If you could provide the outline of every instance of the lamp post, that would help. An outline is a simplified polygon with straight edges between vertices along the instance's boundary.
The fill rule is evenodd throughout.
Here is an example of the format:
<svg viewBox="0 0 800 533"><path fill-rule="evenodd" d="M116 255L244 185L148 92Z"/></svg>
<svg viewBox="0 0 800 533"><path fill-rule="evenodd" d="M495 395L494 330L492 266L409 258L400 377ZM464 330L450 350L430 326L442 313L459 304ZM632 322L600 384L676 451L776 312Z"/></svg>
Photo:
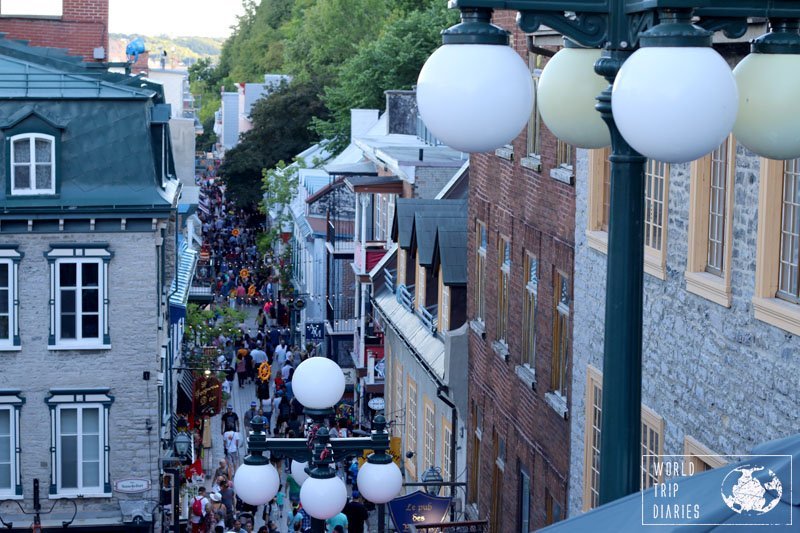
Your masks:
<svg viewBox="0 0 800 533"><path fill-rule="evenodd" d="M602 399L600 503L606 503L639 490L641 453L640 432L645 165L647 158L675 163L692 161L719 146L732 130L740 142L763 157L786 159L800 157L800 27L800 1L722 0L714 2L691 0L451 0L451 6L461 10L461 23L442 32L444 45L435 52L422 69L417 85L418 107L427 127L444 143L466 152L483 152L504 145L518 135L532 109L530 76L524 62L508 45L509 33L490 23L493 9L517 10L520 30L530 33L545 24L572 41L547 64L540 79L540 114L549 128L563 140L578 147L595 148L611 145L611 179ZM722 31L731 39L745 35L749 16L769 19L770 32L752 42L751 54L732 72L711 46L713 32ZM599 75L607 81L595 104L580 89L597 86ZM587 54L595 54L594 71L580 67ZM596 126L601 118L608 130Z"/></svg>
<svg viewBox="0 0 800 533"><path fill-rule="evenodd" d="M312 518L312 532L325 533L325 520L340 513L347 501L347 490L343 481L336 476L335 461L353 454L372 450L365 464L360 468L358 476L359 490L362 496L377 504L386 503L398 495L402 487L402 475L389 454L389 438L386 420L381 414L373 419L373 428L369 437L347 438L331 438L323 422L335 415L334 407L344 394L345 384L343 372L336 363L325 357L311 357L298 365L293 378L293 392L304 408L304 414L313 421L307 438L284 439L267 437L264 432L266 418L257 416L250 422L253 429L248 438L248 455L234 477L234 486L238 496L250 505L262 505L274 498L280 484L278 472L262 454L267 451L280 453L292 460L291 471L301 487L300 498L303 508Z"/></svg>

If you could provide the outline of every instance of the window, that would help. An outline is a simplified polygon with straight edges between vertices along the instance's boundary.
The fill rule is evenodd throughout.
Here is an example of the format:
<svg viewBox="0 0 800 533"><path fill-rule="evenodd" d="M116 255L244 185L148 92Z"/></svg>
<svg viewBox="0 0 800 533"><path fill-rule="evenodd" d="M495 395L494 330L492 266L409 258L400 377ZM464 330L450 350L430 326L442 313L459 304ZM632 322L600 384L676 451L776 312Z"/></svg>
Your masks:
<svg viewBox="0 0 800 533"><path fill-rule="evenodd" d="M503 533L502 526L502 504L504 472L505 450L505 445L495 429L493 433L493 445L495 457L493 468L490 520L490 533Z"/></svg>
<svg viewBox="0 0 800 533"><path fill-rule="evenodd" d="M425 470L436 465L435 456L435 438L436 434L435 421L435 412L433 404L425 396L424 401L425 408L424 429L424 463L423 470Z"/></svg>
<svg viewBox="0 0 800 533"><path fill-rule="evenodd" d="M779 278L777 297L796 304L800 302L800 159L785 161L783 181L782 214Z"/></svg>
<svg viewBox="0 0 800 533"><path fill-rule="evenodd" d="M374 212L375 210L374 218L375 220L373 225L375 229L374 240L378 241L385 240L385 233L384 218L385 212L383 203L383 194L375 194L373 197ZM370 231L366 231L367 235L371 233Z"/></svg>
<svg viewBox="0 0 800 533"><path fill-rule="evenodd" d="M526 470L521 465L519 473L520 474L519 493L518 518L518 529L519 533L530 533L530 512L531 484L530 477Z"/></svg>
<svg viewBox="0 0 800 533"><path fill-rule="evenodd" d="M17 245L0 245L0 350L20 350L19 319L18 266L23 256L17 249Z"/></svg>
<svg viewBox="0 0 800 533"><path fill-rule="evenodd" d="M425 267L419 264L419 257L417 257L416 265L417 271L416 301L416 308L420 310L425 309L426 303L426 271Z"/></svg>
<svg viewBox="0 0 800 533"><path fill-rule="evenodd" d="M108 389L95 389L75 390L53 389L46 401L50 407L53 432L51 439L52 478L51 495L66 497L111 497L110 479L108 466L109 462L108 414L113 397L108 394Z"/></svg>
<svg viewBox="0 0 800 533"><path fill-rule="evenodd" d="M691 436L685 436L684 443L684 461L689 464L686 465L687 471L693 470L695 474L723 466L727 463L722 457L716 454Z"/></svg>
<svg viewBox="0 0 800 533"><path fill-rule="evenodd" d="M539 112L537 95L539 79L542 69L542 55L529 53L528 58L529 69L532 77L534 98L532 111L528 122L527 135L527 156L521 161L521 165L532 170L541 171L541 118Z"/></svg>
<svg viewBox="0 0 800 533"><path fill-rule="evenodd" d="M563 519L562 512L562 507L559 501L554 498L549 490L550 489L545 489L545 524L550 525Z"/></svg>
<svg viewBox="0 0 800 533"><path fill-rule="evenodd" d="M444 284L443 279L444 278L442 270L440 265L438 274L439 296L440 310L438 320L438 330L441 332L449 331L450 327L450 288Z"/></svg>
<svg viewBox="0 0 800 533"><path fill-rule="evenodd" d="M444 415L441 420L442 424L442 476L445 481L450 481L453 466L451 454L452 450L452 425ZM451 493L449 488L445 488L445 495L449 495Z"/></svg>
<svg viewBox="0 0 800 533"><path fill-rule="evenodd" d="M735 141L730 137L710 154L692 163L691 167L689 229L689 235L686 280L688 291L727 307L731 305L731 287L730 280L731 272L733 185L735 169Z"/></svg>
<svg viewBox="0 0 800 533"><path fill-rule="evenodd" d="M498 273L497 326L496 336L499 341L507 344L508 328L509 292L509 285L511 262L511 252L510 241L505 237L500 237L498 244Z"/></svg>
<svg viewBox="0 0 800 533"><path fill-rule="evenodd" d="M398 413L402 413L405 403L403 395L403 371L402 366L399 361L395 361L394 376L394 388L393 392L394 400L394 410ZM399 427L397 431L402 431ZM390 346L387 342L386 347Z"/></svg>
<svg viewBox="0 0 800 533"><path fill-rule="evenodd" d="M584 452L584 470L583 509L587 510L599 506L600 453L602 410L602 373L590 365L587 370L586 406ZM645 489L660 481L652 467L655 459L646 455L659 455L663 453L664 419L642 404L641 409L641 440L642 452L641 475L641 488Z"/></svg>
<svg viewBox="0 0 800 533"><path fill-rule="evenodd" d="M759 186L758 229L756 263L756 279L753 303L755 318L794 334L800 334L800 235L800 159L781 161L761 159L761 173Z"/></svg>
<svg viewBox="0 0 800 533"><path fill-rule="evenodd" d="M610 148L588 150L588 172L589 176L588 199L587 240L589 246L603 253L607 253L608 235L610 211L610 189L611 171L609 158L610 154Z"/></svg>
<svg viewBox="0 0 800 533"><path fill-rule="evenodd" d="M51 320L49 349L110 349L110 339L108 327L108 263L112 256L106 245L85 245L81 248L52 245L51 250L46 254L51 270Z"/></svg>
<svg viewBox="0 0 800 533"><path fill-rule="evenodd" d="M641 441L642 451L641 474L641 483L640 488L643 490L651 487L662 480L653 468L654 464L658 462L658 456L662 455L663 443L664 420L642 404L641 411Z"/></svg>
<svg viewBox="0 0 800 533"><path fill-rule="evenodd" d="M551 390L566 399L567 383L567 376L569 345L569 333L570 295L568 283L568 278L559 272L556 272L554 288L555 288L554 303L554 323L553 346L551 378Z"/></svg>
<svg viewBox="0 0 800 533"><path fill-rule="evenodd" d="M407 251L401 248L398 248L397 263L397 285L405 285L407 276L406 277L407 261Z"/></svg>
<svg viewBox="0 0 800 533"><path fill-rule="evenodd" d="M469 450L471 459L468 465L469 472L468 491L468 502L477 503L480 495L480 484L481 480L480 471L481 463L482 425L482 411L476 403L472 403L472 421L474 428L471 438Z"/></svg>
<svg viewBox="0 0 800 533"><path fill-rule="evenodd" d="M25 400L20 395L19 391L13 390L0 390L0 499L22 499L21 465L20 430L20 412Z"/></svg>
<svg viewBox="0 0 800 533"><path fill-rule="evenodd" d="M538 259L530 254L526 254L525 259L525 272L527 280L523 302L523 353L522 362L530 368L535 368L536 318L536 311L538 287Z"/></svg>
<svg viewBox="0 0 800 533"><path fill-rule="evenodd" d="M486 255L488 243L488 236L486 226L482 221L476 221L476 273L476 282L477 286L475 290L476 306L476 319L482 322L485 320L485 303L486 269Z"/></svg>
<svg viewBox="0 0 800 533"><path fill-rule="evenodd" d="M647 160L645 168L645 201L644 224L645 256L645 272L661 279L666 279L666 237L667 233L668 181L670 168L668 164L653 160Z"/></svg>
<svg viewBox="0 0 800 533"><path fill-rule="evenodd" d="M410 458L406 458L406 468L410 473L412 478L416 479L416 465L417 443L417 389L416 384L409 376L407 384L408 388L407 398L406 431L406 451L414 452L414 457Z"/></svg>
<svg viewBox="0 0 800 533"><path fill-rule="evenodd" d="M573 146L559 139L557 142L557 150L556 165L560 167L564 167L572 170L573 166Z"/></svg>
<svg viewBox="0 0 800 533"><path fill-rule="evenodd" d="M49 135L37 134L21 134L10 137L10 182L12 195L30 195L55 194L55 138Z"/></svg>

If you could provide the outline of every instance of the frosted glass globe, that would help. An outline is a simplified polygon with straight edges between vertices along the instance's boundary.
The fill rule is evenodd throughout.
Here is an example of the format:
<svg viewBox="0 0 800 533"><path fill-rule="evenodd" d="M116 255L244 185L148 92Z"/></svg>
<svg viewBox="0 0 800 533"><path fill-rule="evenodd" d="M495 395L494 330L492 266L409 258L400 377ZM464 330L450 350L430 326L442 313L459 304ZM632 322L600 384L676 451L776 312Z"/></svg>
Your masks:
<svg viewBox="0 0 800 533"><path fill-rule="evenodd" d="M612 91L612 109L616 123L622 136L636 150L649 158L670 163L680 163L694 160L710 152L721 144L729 134L736 118L738 104L736 84L729 66L717 52L707 47L681 47L669 48L653 47L639 49L626 60L617 75Z"/></svg>
<svg viewBox="0 0 800 533"><path fill-rule="evenodd" d="M373 503L379 504L388 502L395 498L401 491L403 480L401 472L394 462L386 464L374 464L367 462L361 466L358 472L357 481L358 489L362 496Z"/></svg>
<svg viewBox="0 0 800 533"><path fill-rule="evenodd" d="M737 119L733 129L736 139L747 148L761 156L778 160L792 159L800 157L800 55L784 54L751 53L737 65L733 72L739 91L739 105Z"/></svg>
<svg viewBox="0 0 800 533"><path fill-rule="evenodd" d="M270 464L262 465L253 465L243 464L237 469L233 479L234 489L238 497L245 502L251 505L261 505L265 504L274 498L278 491L280 483L279 475L275 467Z"/></svg>
<svg viewBox="0 0 800 533"><path fill-rule="evenodd" d="M599 112L595 110L596 97L608 87L608 81L594 72L594 64L600 56L600 50L592 49L562 48L545 66L541 74L536 95L539 111L542 119L550 130L560 139L565 142L581 148L600 148L610 145L610 133Z"/></svg>
<svg viewBox="0 0 800 533"><path fill-rule="evenodd" d="M302 485L300 493L300 499L302 506L311 517L319 519L325 520L334 516L341 512L347 501L347 489L343 481L339 478L335 476L331 478L321 479L311 477Z"/></svg>
<svg viewBox="0 0 800 533"><path fill-rule="evenodd" d="M345 387L345 379L341 368L333 361L325 357L310 357L301 363L295 370L292 382L293 392L298 401L304 406L311 409L324 409L332 407L338 403L344 393Z"/></svg>
<svg viewBox="0 0 800 533"><path fill-rule="evenodd" d="M305 468L308 466L308 462L299 462L295 460L292 460L290 468L291 475L298 485L302 485L310 476L305 472Z"/></svg>
<svg viewBox="0 0 800 533"><path fill-rule="evenodd" d="M528 67L519 55L509 46L494 45L455 44L442 46L431 55L422 68L417 83L417 100L419 112L425 124L434 135L447 145L462 152L477 153L490 151L509 143L517 136L528 121L532 108L532 80Z"/></svg>

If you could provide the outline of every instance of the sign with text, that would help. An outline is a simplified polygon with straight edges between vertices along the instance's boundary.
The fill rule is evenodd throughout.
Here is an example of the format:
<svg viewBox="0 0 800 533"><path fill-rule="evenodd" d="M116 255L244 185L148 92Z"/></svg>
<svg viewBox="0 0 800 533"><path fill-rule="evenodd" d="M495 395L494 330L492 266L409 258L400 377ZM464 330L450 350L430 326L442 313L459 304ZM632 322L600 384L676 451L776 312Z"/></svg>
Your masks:
<svg viewBox="0 0 800 533"><path fill-rule="evenodd" d="M151 484L150 480L144 479L135 479L132 478L128 479L123 479L115 481L114 486L114 491L122 493L130 493L130 494L146 492L151 489Z"/></svg>
<svg viewBox="0 0 800 533"><path fill-rule="evenodd" d="M305 338L307 342L311 342L318 343L324 340L324 322L305 322Z"/></svg>
<svg viewBox="0 0 800 533"><path fill-rule="evenodd" d="M410 526L428 523L440 523L444 521L451 503L450 498L430 495L422 491L417 491L411 494L396 498L388 503L389 512L397 530L401 532L410 531Z"/></svg>
<svg viewBox="0 0 800 533"><path fill-rule="evenodd" d="M195 380L194 387L194 412L196 417L208 417L213 416L219 413L221 405L221 387L218 378L213 377L200 377Z"/></svg>

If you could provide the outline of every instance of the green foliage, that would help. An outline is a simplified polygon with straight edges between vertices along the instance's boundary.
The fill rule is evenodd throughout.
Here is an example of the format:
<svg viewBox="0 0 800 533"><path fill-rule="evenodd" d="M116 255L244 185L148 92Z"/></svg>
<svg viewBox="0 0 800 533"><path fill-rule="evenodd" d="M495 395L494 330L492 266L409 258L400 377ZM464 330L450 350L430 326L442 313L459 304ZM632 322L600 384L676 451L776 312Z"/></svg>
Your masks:
<svg viewBox="0 0 800 533"><path fill-rule="evenodd" d="M312 127L324 138L332 139L336 148L343 148L349 141L350 109L384 109L384 91L388 89L410 89L416 82L419 71L427 58L441 43L440 30L457 22L457 13L446 9L445 3L435 3L423 11L416 11L400 16L395 16L376 39L366 43L351 57L340 66L337 83L326 87L323 101L331 112L331 118L327 120L316 118Z"/></svg>
<svg viewBox="0 0 800 533"><path fill-rule="evenodd" d="M112 41L123 41L127 43L140 36L144 41L151 57L159 55L162 51L166 51L170 60L175 59L188 63L192 63L204 57L219 55L223 44L223 39L196 36L174 38L165 35L155 36L146 36L134 34L123 34L111 33L108 38Z"/></svg>
<svg viewBox="0 0 800 533"><path fill-rule="evenodd" d="M239 206L254 206L261 200L263 169L275 167L280 161L289 159L317 141L317 137L309 128L312 118L316 116L326 117L327 113L318 96L319 89L312 83L295 82L291 84L284 83L266 98L257 101L251 112L254 128L243 135L239 144L227 152L220 173L226 184L228 192Z"/></svg>
<svg viewBox="0 0 800 533"><path fill-rule="evenodd" d="M184 336L185 340L200 346L206 346L221 335L229 337L240 331L238 325L245 319L246 313L231 308L227 306L220 306L213 310L209 308L201 308L196 304L189 304L187 309L186 326Z"/></svg>

